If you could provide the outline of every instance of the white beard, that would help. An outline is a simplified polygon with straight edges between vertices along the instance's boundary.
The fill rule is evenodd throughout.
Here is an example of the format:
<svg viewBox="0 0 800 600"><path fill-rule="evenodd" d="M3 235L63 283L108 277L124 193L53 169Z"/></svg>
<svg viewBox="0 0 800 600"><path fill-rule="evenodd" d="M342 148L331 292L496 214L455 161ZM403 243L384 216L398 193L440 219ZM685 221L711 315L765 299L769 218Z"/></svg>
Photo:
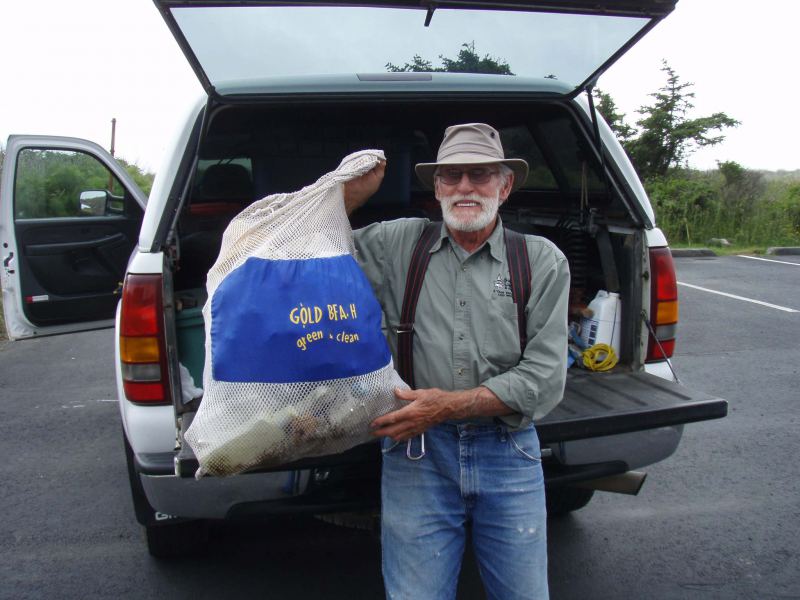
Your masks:
<svg viewBox="0 0 800 600"><path fill-rule="evenodd" d="M444 222L450 229L463 232L474 232L479 231L493 223L497 215L499 207L499 191L492 196L483 196L476 194L442 196L440 200ZM481 212L475 216L467 215L457 215L454 208L455 204L464 201L476 202L481 208Z"/></svg>

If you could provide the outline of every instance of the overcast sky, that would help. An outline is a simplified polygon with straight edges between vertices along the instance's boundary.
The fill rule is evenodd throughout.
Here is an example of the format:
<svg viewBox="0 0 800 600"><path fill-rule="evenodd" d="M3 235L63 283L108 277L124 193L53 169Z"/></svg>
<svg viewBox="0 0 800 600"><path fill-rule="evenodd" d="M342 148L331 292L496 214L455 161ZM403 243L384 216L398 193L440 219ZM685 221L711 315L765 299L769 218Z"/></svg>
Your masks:
<svg viewBox="0 0 800 600"><path fill-rule="evenodd" d="M5 50L0 103L0 140L13 133L66 135L87 138L109 147L111 117L117 118L117 155L155 171L159 168L172 132L202 89L156 9L150 0L40 0L25 2L4 2L0 11L0 36ZM735 160L747 167L772 170L800 168L800 153L796 148L800 134L800 120L792 108L800 98L800 84L796 75L800 46L795 30L800 20L799 0L763 0L757 4L740 0L679 0L677 8L599 80L600 87L611 94L632 122L637 108L650 100L647 95L662 86L661 59L666 59L683 80L695 83L695 117L722 111L743 122L739 128L727 131L727 140L717 147L700 150L689 161L696 168L714 168L716 161Z"/></svg>

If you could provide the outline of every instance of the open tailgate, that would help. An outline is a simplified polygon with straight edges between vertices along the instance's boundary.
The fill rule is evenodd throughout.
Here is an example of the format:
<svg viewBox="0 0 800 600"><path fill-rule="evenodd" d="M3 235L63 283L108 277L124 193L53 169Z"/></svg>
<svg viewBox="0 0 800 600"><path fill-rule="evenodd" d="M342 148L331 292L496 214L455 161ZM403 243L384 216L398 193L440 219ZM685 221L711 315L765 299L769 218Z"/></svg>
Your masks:
<svg viewBox="0 0 800 600"><path fill-rule="evenodd" d="M572 371L568 377L564 397L561 403L547 415L535 423L541 443L549 443L589 438L721 418L727 415L727 401L699 392L689 390L681 385L644 372L630 373L591 373L584 371Z"/></svg>
<svg viewBox="0 0 800 600"><path fill-rule="evenodd" d="M617 434L720 418L727 415L727 401L699 392L689 390L681 385L644 372L591 373L583 371L571 371L568 378L564 398L560 404L546 416L535 423L541 443L545 444ZM364 444L341 454L305 459L262 471L286 471L358 463L377 453L377 444ZM182 449L175 455L167 455L143 470L155 474L154 470L163 474L172 473L174 459L174 473L184 477L192 477L199 466L188 444L184 443ZM184 432L190 423L191 413L184 416Z"/></svg>

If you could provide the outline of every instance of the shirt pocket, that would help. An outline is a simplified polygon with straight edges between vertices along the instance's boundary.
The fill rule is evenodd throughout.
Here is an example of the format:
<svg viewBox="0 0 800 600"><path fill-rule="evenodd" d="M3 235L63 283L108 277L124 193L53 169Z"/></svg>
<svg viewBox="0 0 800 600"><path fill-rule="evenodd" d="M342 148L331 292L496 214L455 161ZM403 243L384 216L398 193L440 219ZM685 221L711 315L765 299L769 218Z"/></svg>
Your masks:
<svg viewBox="0 0 800 600"><path fill-rule="evenodd" d="M481 349L482 356L493 366L498 367L500 371L505 370L517 364L520 358L517 307L510 297L493 296L489 302L485 328Z"/></svg>

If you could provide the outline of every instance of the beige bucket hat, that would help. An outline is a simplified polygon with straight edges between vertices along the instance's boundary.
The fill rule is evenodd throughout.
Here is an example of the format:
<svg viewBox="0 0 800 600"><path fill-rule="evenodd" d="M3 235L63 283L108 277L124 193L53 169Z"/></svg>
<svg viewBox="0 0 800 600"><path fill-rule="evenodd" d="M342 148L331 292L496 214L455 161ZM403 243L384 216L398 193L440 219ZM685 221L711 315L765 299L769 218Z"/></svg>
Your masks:
<svg viewBox="0 0 800 600"><path fill-rule="evenodd" d="M521 159L505 159L499 132L488 124L480 123L470 123L450 126L446 129L444 137L437 154L437 163L420 163L415 166L416 174L423 184L430 189L434 189L434 174L437 168L442 165L475 165L500 163L506 165L513 170L514 174L513 192L523 185L527 177L529 168L527 162Z"/></svg>

